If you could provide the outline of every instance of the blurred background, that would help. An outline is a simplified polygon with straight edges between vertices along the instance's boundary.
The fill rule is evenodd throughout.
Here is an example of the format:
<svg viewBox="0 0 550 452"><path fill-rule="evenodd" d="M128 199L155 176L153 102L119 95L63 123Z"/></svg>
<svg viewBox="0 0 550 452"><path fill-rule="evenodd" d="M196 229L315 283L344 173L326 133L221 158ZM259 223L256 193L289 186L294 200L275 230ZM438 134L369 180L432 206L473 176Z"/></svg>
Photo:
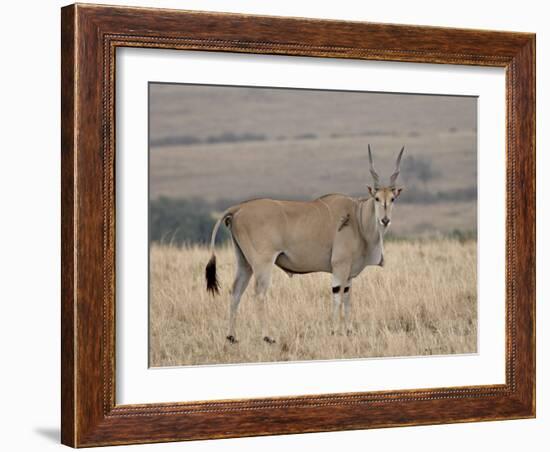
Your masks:
<svg viewBox="0 0 550 452"><path fill-rule="evenodd" d="M406 147L397 184L404 188L394 211L389 239L448 236L463 240L476 238L477 162L477 99L473 97L263 88L150 83L149 88L150 123L149 128L149 155L150 241L176 244L209 242L212 228L218 214L231 205L257 197L309 200L325 194L337 192L359 197L367 196L367 185L372 184L368 163L367 144L371 144L376 170L385 184L390 178L399 149Z"/></svg>

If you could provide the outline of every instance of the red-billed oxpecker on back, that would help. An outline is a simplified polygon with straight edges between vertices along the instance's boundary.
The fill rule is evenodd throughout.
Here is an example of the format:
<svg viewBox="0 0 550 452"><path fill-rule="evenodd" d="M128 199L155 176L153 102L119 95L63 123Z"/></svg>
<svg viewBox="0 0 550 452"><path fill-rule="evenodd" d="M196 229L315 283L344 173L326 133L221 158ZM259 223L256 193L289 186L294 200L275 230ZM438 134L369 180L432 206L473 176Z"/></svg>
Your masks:
<svg viewBox="0 0 550 452"><path fill-rule="evenodd" d="M205 270L207 289L210 293L217 294L220 288L216 273L215 238L222 221L230 231L234 247L237 266L231 294L227 340L233 343L237 341L235 327L238 306L252 276L255 276L254 290L262 328L261 336L268 344L276 341L268 334L265 316L266 293L270 285L273 266L279 267L290 276L315 272L327 272L332 274L332 333L340 329L342 310L347 335L351 334L351 297L353 280L368 265L384 266L383 238L391 223L393 206L402 189L396 186L404 146L399 153L389 185L383 186L374 167L370 144L368 152L373 185L368 187L369 197L356 199L342 194L328 194L311 201L289 201L270 199L255 199L228 208L214 226L211 239L211 257Z"/></svg>

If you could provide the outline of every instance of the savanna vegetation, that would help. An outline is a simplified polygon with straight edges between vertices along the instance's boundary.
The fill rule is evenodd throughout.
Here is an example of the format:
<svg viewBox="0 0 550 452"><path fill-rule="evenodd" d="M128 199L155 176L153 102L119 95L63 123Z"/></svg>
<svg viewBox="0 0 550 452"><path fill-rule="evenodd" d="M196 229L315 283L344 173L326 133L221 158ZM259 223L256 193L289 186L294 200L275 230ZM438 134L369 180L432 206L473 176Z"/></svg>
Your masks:
<svg viewBox="0 0 550 452"><path fill-rule="evenodd" d="M278 341L270 346L261 340L252 283L241 300L237 325L238 344L230 344L226 339L229 310L229 292L235 267L233 252L228 242L217 251L219 276L222 286L221 294L214 298L205 291L204 267L209 257L209 250L204 245L179 246L154 243L151 248L150 313L150 366L165 366L303 360L451 354L476 352L477 334L476 267L476 241L466 237L392 241L386 244L385 267L367 267L353 283L353 334L349 336L342 334L331 335L330 317L331 307L330 275L322 273L289 277L275 267L267 304L270 334Z"/></svg>

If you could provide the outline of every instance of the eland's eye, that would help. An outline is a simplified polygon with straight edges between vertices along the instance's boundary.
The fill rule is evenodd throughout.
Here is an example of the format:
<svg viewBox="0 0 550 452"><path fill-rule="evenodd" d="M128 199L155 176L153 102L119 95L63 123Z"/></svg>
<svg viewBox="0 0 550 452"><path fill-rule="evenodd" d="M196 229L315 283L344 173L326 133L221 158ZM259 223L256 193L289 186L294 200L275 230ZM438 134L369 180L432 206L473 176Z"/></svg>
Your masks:
<svg viewBox="0 0 550 452"><path fill-rule="evenodd" d="M374 199L378 202L380 202L380 201L379 197L377 197Z"/></svg>
<svg viewBox="0 0 550 452"><path fill-rule="evenodd" d="M395 199L396 198L391 198L391 202L393 203Z"/></svg>

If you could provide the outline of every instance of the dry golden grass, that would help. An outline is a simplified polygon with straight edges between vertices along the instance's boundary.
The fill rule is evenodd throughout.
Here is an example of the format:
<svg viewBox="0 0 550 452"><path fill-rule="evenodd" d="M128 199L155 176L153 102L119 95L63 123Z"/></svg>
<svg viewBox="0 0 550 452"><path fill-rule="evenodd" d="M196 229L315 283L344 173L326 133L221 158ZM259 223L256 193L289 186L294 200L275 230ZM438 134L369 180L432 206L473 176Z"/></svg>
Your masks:
<svg viewBox="0 0 550 452"><path fill-rule="evenodd" d="M229 245L217 250L218 274L222 287L221 295L213 297L205 293L204 268L209 256L207 248L195 246L181 248L155 244L151 246L150 352L150 366L165 366L282 361L469 353L477 352L476 241L461 242L437 238L431 241L391 242L385 245L385 268L367 267L353 283L353 336L330 335L331 304L330 274L317 274L289 277L275 267L267 304L270 334L278 341L271 346L260 340L260 328L255 309L252 282L242 298L237 321L238 344L231 345L226 341L229 307L229 293L235 269L233 250Z"/></svg>

